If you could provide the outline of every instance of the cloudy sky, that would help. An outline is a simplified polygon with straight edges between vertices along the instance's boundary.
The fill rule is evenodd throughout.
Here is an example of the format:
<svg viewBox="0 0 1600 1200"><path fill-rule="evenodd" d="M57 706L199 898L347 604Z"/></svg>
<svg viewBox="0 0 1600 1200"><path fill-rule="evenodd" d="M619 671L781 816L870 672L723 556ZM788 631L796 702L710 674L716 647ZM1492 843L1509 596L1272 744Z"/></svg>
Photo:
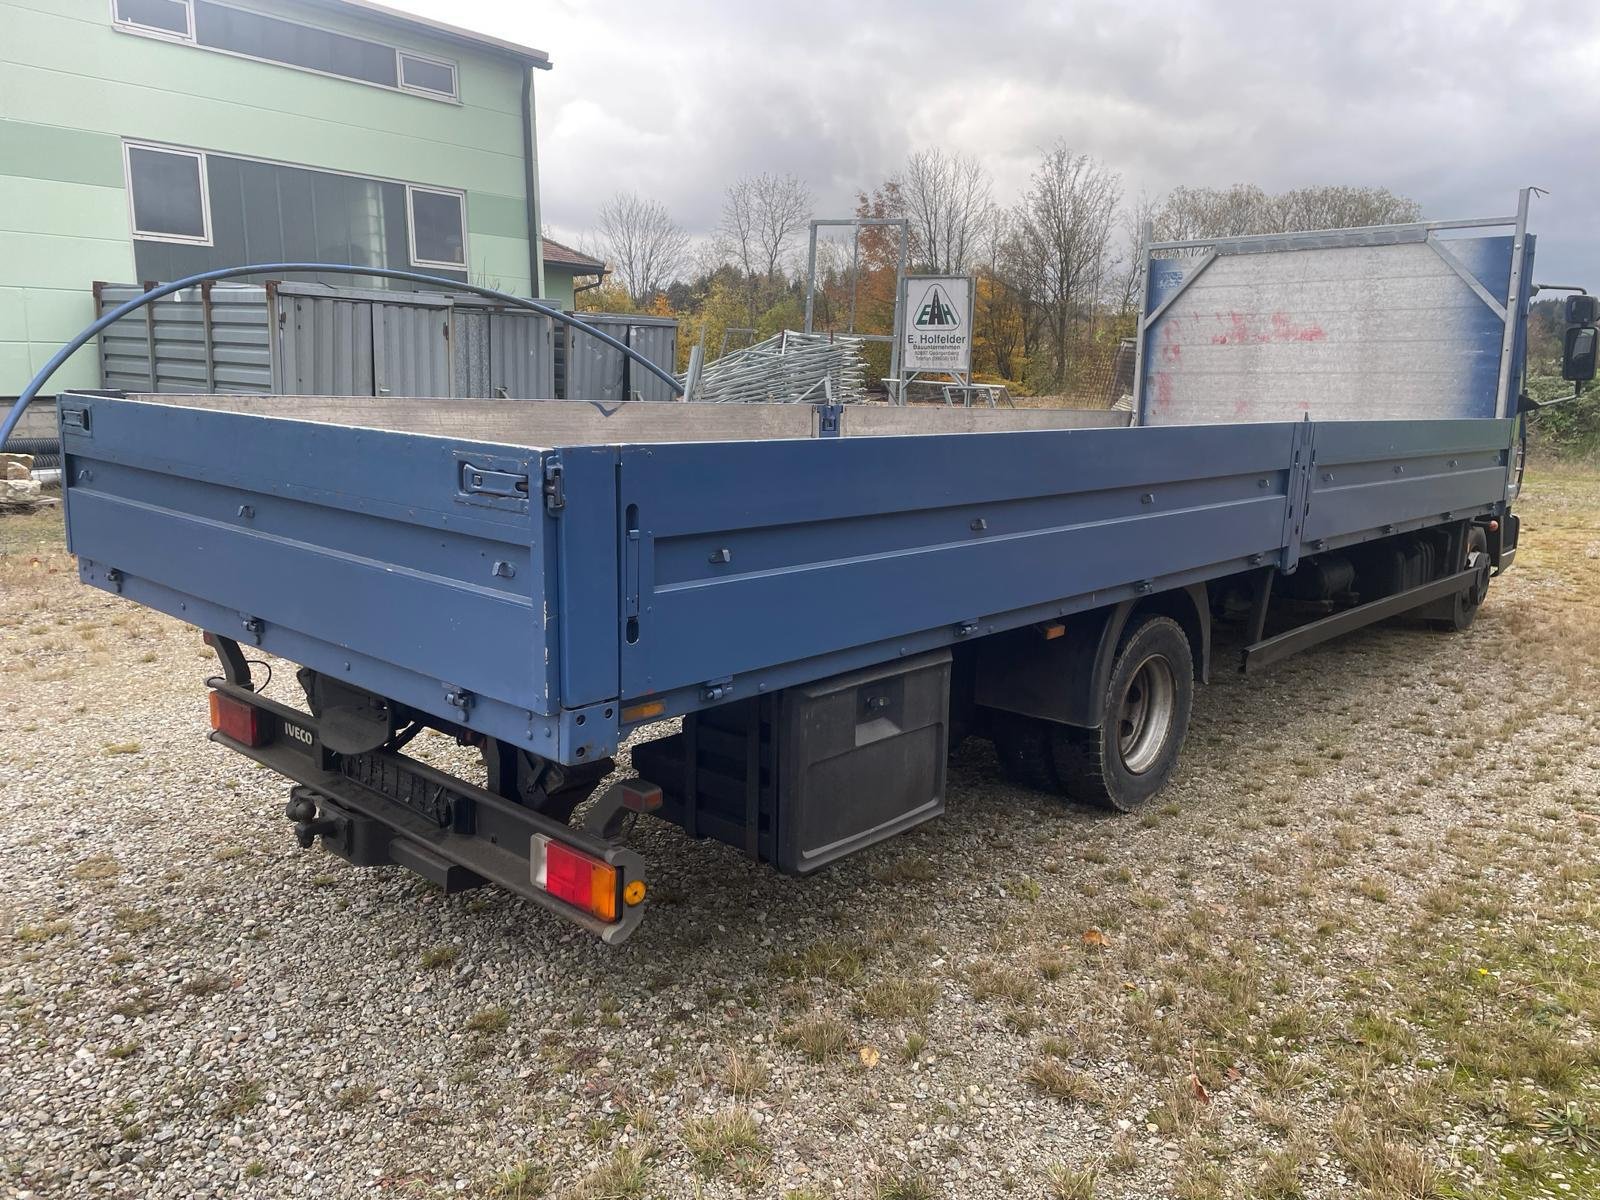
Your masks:
<svg viewBox="0 0 1600 1200"><path fill-rule="evenodd" d="M1486 216L1513 211L1517 188L1532 183L1551 193L1535 201L1531 226L1539 236L1537 279L1600 286L1600 28L1588 10L1423 0L1304 4L1279 0L1149 0L1137 5L1056 3L795 3L586 0L389 0L404 8L545 49L556 66L537 81L540 158L545 220L569 237L593 227L595 208L614 191L628 188L661 199L691 232L714 228L726 183L747 173L793 171L811 184L819 215L847 215L855 192L878 183L916 149L935 144L980 157L994 176L996 197L1008 202L1024 189L1041 148L1059 138L1120 171L1126 196L1158 196L1173 184L1212 185L1252 182L1271 190L1321 183L1382 185L1419 200L1429 217Z"/></svg>

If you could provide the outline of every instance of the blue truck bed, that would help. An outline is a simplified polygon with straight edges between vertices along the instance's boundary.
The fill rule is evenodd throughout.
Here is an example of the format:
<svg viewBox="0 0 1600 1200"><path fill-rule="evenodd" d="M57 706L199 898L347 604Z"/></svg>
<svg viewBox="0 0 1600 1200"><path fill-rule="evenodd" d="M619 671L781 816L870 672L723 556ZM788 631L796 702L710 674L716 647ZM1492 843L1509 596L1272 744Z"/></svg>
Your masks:
<svg viewBox="0 0 1600 1200"><path fill-rule="evenodd" d="M482 401L450 405L455 436L392 430L377 406L338 405L343 424L293 419L297 397L239 398L231 411L171 398L117 399L68 394L60 402L68 461L68 538L84 581L570 765L612 753L640 704L652 720L1122 600L1272 565L1291 571L1303 556L1379 537L1501 511L1507 500L1513 421L1322 422L541 446L538 403ZM473 423L499 422L508 404L529 429L522 445L472 436Z"/></svg>

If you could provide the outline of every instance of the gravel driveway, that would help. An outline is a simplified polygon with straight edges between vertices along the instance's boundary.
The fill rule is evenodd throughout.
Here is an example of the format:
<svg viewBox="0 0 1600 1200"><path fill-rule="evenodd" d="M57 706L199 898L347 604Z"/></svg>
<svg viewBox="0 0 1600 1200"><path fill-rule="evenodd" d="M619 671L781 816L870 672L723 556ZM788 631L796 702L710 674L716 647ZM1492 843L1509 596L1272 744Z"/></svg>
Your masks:
<svg viewBox="0 0 1600 1200"><path fill-rule="evenodd" d="M79 584L48 517L0 519L0 800L0 1188L18 1196L870 1197L874 1198L1575 1195L1600 1187L1600 966L1596 849L1600 793L1600 476L1546 473L1529 484L1522 562L1495 585L1476 630L1457 638L1410 626L1369 631L1294 660L1248 687L1224 668L1198 699L1191 741L1167 805L1142 817L1113 819L1006 786L986 745L970 744L954 761L946 818L806 881L786 879L722 846L642 824L636 841L652 868L652 908L634 940L613 950L490 888L447 899L404 872L363 871L294 845L282 815L285 781L207 742L204 679L215 667L193 630ZM433 743L426 753L467 770L455 746ZM280 663L271 693L291 698L292 670Z"/></svg>

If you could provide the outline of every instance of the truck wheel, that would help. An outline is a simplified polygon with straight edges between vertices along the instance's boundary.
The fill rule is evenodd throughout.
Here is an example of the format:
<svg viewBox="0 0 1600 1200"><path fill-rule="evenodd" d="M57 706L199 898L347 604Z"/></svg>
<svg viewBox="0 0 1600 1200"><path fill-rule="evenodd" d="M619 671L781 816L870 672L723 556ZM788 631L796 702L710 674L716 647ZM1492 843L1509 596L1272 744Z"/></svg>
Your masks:
<svg viewBox="0 0 1600 1200"><path fill-rule="evenodd" d="M1465 560L1460 569L1480 569L1480 582L1451 597L1452 608L1450 617L1434 619L1431 623L1435 628L1451 632L1464 632L1472 626L1487 592L1488 582L1488 551L1487 534L1479 525L1469 527Z"/></svg>
<svg viewBox="0 0 1600 1200"><path fill-rule="evenodd" d="M1094 730L1059 725L1052 730L1051 747L1056 774L1067 796L1079 801L1124 812L1137 811L1163 788L1175 768L1186 732L1193 701L1193 663L1189 642L1179 623L1165 616L1150 615L1126 632L1108 680L1102 725Z"/></svg>
<svg viewBox="0 0 1600 1200"><path fill-rule="evenodd" d="M1033 790L1059 794L1063 788L1055 766L1051 743L1054 723L1033 717L1006 712L997 712L994 717L993 738L998 761L1005 778L1015 785Z"/></svg>

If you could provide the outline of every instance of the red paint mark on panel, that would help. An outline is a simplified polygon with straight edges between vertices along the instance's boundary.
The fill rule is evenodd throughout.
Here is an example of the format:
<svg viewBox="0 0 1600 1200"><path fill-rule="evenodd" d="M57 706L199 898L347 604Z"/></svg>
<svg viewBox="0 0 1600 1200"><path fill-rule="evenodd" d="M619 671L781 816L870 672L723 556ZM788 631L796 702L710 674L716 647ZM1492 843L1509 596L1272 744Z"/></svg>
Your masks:
<svg viewBox="0 0 1600 1200"><path fill-rule="evenodd" d="M1155 385L1155 401L1158 408L1169 408L1173 402L1172 389L1172 381L1170 375L1163 372L1157 372L1154 376L1153 381Z"/></svg>
<svg viewBox="0 0 1600 1200"><path fill-rule="evenodd" d="M1265 327L1253 323L1242 314L1234 312L1226 315L1217 312L1216 319L1227 324L1226 331L1213 334L1211 341L1213 345L1239 345L1305 342L1321 342L1326 340L1326 332L1317 324L1299 325L1283 312L1271 314Z"/></svg>

